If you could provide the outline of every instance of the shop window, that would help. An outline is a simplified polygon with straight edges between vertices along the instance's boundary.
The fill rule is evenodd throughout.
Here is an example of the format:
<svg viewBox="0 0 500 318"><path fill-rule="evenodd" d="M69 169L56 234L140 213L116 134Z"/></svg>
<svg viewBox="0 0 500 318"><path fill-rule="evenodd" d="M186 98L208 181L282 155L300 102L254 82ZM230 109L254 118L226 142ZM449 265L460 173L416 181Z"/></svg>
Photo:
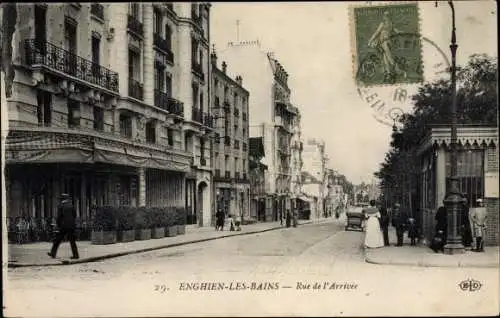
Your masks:
<svg viewBox="0 0 500 318"><path fill-rule="evenodd" d="M461 192L465 194L471 207L475 207L477 198L483 198L484 194L484 150L463 150L457 152L457 175ZM451 168L451 155L448 151L446 154L446 184L448 190L450 186Z"/></svg>

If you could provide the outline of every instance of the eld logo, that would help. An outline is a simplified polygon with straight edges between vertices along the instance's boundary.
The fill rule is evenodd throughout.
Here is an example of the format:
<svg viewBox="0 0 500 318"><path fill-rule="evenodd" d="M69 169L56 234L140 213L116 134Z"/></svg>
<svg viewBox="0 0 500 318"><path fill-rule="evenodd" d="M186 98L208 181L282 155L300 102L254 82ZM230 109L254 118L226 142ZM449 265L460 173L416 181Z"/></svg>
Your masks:
<svg viewBox="0 0 500 318"><path fill-rule="evenodd" d="M480 290L482 286L481 282L478 281L473 279L468 279L459 283L459 287L464 291L467 291L472 292Z"/></svg>

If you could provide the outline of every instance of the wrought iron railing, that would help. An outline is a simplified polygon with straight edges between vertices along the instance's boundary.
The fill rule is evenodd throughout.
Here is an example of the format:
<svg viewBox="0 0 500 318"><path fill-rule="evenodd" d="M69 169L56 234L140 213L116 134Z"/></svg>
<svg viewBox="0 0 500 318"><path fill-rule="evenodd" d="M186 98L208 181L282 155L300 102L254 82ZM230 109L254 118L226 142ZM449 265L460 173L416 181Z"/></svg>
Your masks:
<svg viewBox="0 0 500 318"><path fill-rule="evenodd" d="M159 49L165 53L166 58L168 62L173 63L174 63L174 56L173 52L171 48L171 43L166 39L157 33L154 33L154 45Z"/></svg>
<svg viewBox="0 0 500 318"><path fill-rule="evenodd" d="M24 42L26 64L31 66L38 65L43 65L76 78L102 87L118 93L118 73L110 70L98 64L83 58L64 49L54 45L46 41L40 41L33 39L29 39Z"/></svg>
<svg viewBox="0 0 500 318"><path fill-rule="evenodd" d="M104 20L104 9L103 5L102 5L98 3L92 3L90 8L91 10L91 14L92 14L97 17L101 19L102 20Z"/></svg>
<svg viewBox="0 0 500 318"><path fill-rule="evenodd" d="M143 84L133 79L129 78L128 95L136 99L143 100Z"/></svg>
<svg viewBox="0 0 500 318"><path fill-rule="evenodd" d="M192 64L192 68L193 72L203 80L204 80L204 75L203 68L201 64L195 61L193 61Z"/></svg>
<svg viewBox="0 0 500 318"><path fill-rule="evenodd" d="M176 115L180 116L184 116L184 107L183 103L175 99L170 97L165 93L158 90L154 91L155 106L156 106Z"/></svg>
<svg viewBox="0 0 500 318"><path fill-rule="evenodd" d="M136 17L132 15L128 15L127 25L128 29L137 34L141 36L143 36L143 25Z"/></svg>

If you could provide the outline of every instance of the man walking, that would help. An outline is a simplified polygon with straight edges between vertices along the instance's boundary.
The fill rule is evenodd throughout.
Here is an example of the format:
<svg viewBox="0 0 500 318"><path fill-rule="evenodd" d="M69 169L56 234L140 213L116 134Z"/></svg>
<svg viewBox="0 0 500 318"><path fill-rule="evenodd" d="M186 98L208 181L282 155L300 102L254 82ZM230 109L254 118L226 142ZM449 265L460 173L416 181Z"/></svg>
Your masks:
<svg viewBox="0 0 500 318"><path fill-rule="evenodd" d="M473 233L476 240L476 249L473 251L480 252L484 252L484 246L483 248L484 243L483 241L484 233L486 226L486 220L487 212L482 199L480 197L476 202L478 203L478 207L469 209L471 210L470 215L473 227Z"/></svg>
<svg viewBox="0 0 500 318"><path fill-rule="evenodd" d="M79 259L79 255L76 243L75 232L75 228L76 210L73 205L70 199L68 194L61 194L60 199L60 204L58 210L57 225L59 229L59 233L57 234L55 239L51 250L48 254L50 257L55 258L57 254L58 247L64 238L67 237L70 243L73 256L72 255L71 259Z"/></svg>
<svg viewBox="0 0 500 318"><path fill-rule="evenodd" d="M384 244L384 246L388 246L390 245L389 242L388 230L390 219L387 209L383 206L380 209L381 218L380 219L380 223L383 234Z"/></svg>
<svg viewBox="0 0 500 318"><path fill-rule="evenodd" d="M392 224L396 229L397 241L397 245L395 246L403 246L404 228L407 221L407 216L405 212L401 210L400 205L399 203L395 203L394 208L392 220Z"/></svg>

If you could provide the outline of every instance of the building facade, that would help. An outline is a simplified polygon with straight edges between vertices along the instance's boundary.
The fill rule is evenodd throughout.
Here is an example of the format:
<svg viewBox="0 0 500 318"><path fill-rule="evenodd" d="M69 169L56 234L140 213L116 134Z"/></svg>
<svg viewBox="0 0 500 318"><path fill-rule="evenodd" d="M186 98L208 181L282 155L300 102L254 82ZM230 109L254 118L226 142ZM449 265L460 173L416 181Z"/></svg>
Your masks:
<svg viewBox="0 0 500 318"><path fill-rule="evenodd" d="M18 15L13 52L15 75L12 97L8 100L9 132L6 143L6 178L9 218L26 217L40 220L55 217L58 194L67 193L71 196L80 220L90 221L92 207L105 205L124 206L173 206L186 208L188 222L202 225L209 224L212 216L210 134L214 130L209 100L209 32L208 32L210 4L170 3L147 4L137 3L68 3L64 4L17 4Z"/></svg>
<svg viewBox="0 0 500 318"><path fill-rule="evenodd" d="M262 137L249 138L249 169L250 191L250 208L251 218L258 221L264 221L272 219L272 211L266 208L266 201L268 190L265 188L270 185L265 181L267 166L262 163L261 161L265 154Z"/></svg>
<svg viewBox="0 0 500 318"><path fill-rule="evenodd" d="M499 164L498 143L498 127L472 126L459 126L457 130L459 147L457 173L460 183L460 189L467 199L471 207L477 207L477 198L482 198L487 208L487 220L485 245L500 245L499 228L499 194L498 171ZM417 192L418 202L417 208L412 211L422 228L424 237L430 241L435 233L435 216L438 208L444 205L443 200L446 196L451 167L449 147L450 141L450 127L432 127L418 150L421 161L421 169L419 174L420 184Z"/></svg>
<svg viewBox="0 0 500 318"><path fill-rule="evenodd" d="M251 93L251 98L249 102L250 116L250 137L261 137L264 146L265 156L261 162L268 167L265 173L266 191L265 214L270 216L267 221L278 220L280 215L284 215L285 211L291 208L292 194L291 143L298 114L298 108L292 105L290 101L291 90L288 86L288 75L284 68L272 53L263 52L258 41L229 43L227 48L218 54L231 65L238 65L238 72L245 80L245 86Z"/></svg>
<svg viewBox="0 0 500 318"><path fill-rule="evenodd" d="M315 198L316 205L315 212L311 214L311 218L320 218L325 216L324 202L327 195L327 183L326 172L327 174L326 166L327 158L325 152L325 144L323 140L311 138L306 140L303 147L303 155L302 153L304 164L302 170L306 177L303 184L304 193ZM311 179L312 181L308 183L307 178Z"/></svg>
<svg viewBox="0 0 500 318"><path fill-rule="evenodd" d="M291 139L291 156L290 160L291 168L291 194L292 208L295 212L298 208L297 201L302 194L302 176L303 160L302 156L303 148L303 144L301 130L301 115L298 109L297 111L298 113L293 123L293 133Z"/></svg>
<svg viewBox="0 0 500 318"><path fill-rule="evenodd" d="M249 111L248 107L249 93L242 85L243 78L238 75L234 80L227 75L227 64L223 61L220 70L217 66L217 56L214 50L211 55L212 73L212 107L214 111L217 136L214 140L214 186L216 194L216 208L222 210L227 215L240 215L244 220L250 218L250 186L248 177L249 155Z"/></svg>

